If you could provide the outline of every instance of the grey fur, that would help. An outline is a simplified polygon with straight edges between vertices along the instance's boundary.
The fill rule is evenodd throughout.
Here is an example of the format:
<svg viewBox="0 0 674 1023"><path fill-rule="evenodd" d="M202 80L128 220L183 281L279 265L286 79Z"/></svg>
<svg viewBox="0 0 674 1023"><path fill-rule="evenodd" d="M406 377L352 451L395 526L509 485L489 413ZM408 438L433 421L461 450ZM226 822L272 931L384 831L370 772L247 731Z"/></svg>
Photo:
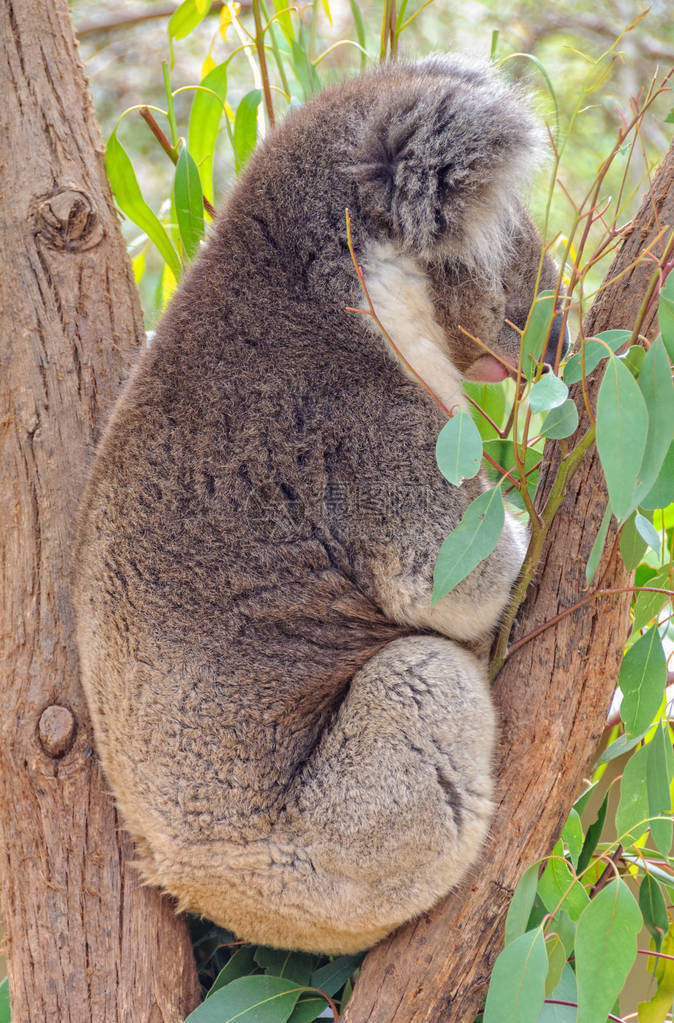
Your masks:
<svg viewBox="0 0 674 1023"><path fill-rule="evenodd" d="M519 342L504 316L523 322L534 288L541 242L516 197L517 176L535 157L537 131L519 94L486 69L438 59L384 68L326 92L288 117L255 154L121 396L104 436L83 501L76 559L75 595L82 674L103 767L138 851L143 876L176 896L181 906L211 918L252 942L336 953L362 949L431 905L461 879L484 839L491 814L493 719L483 659L470 651L487 645L520 566L524 538L510 519L494 553L431 612L431 574L440 544L485 484L478 478L454 489L437 472L433 446L445 418L363 317L344 308L363 303L346 244L344 210L350 208L356 252L364 259L372 242L390 246L419 268L450 361L463 373L480 354L458 329L459 323L512 357ZM552 280L553 267L545 262L543 286Z"/></svg>

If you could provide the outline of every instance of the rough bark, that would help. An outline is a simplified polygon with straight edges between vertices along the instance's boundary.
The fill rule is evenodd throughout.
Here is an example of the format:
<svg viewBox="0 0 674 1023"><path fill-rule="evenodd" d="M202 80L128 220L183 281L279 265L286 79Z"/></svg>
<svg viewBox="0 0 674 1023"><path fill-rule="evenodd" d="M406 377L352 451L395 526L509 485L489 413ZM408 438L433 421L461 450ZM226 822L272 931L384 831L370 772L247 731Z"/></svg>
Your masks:
<svg viewBox="0 0 674 1023"><path fill-rule="evenodd" d="M524 868L551 851L604 728L628 630L630 594L597 600L570 614L514 653L507 661L493 688L501 724L501 746L498 762L499 804L488 843L468 882L431 913L404 927L369 953L343 1019L347 1023L471 1023L480 1008L494 961L502 946L502 930L509 901ZM530 589L512 640L525 635L584 596L585 566L606 506L605 486L596 450L592 449L573 480L549 535L537 579ZM661 229L674 226L674 152L671 148L606 278L610 281L635 260ZM609 328L631 328L654 270L653 262L643 258L633 270L600 293L585 322L588 335ZM604 587L629 586L630 580L619 558L611 560ZM543 496L551 482L554 458L551 452L542 469L541 490ZM643 324L642 332L652 338L657 332L654 305ZM591 403L596 399L597 379L590 386ZM588 426L587 415L581 417L581 431ZM607 551L615 535L609 533Z"/></svg>
<svg viewBox="0 0 674 1023"><path fill-rule="evenodd" d="M3 477L0 493L2 597L0 631L0 803L2 908L8 954L13 1023L127 1023L179 1023L198 1001L198 987L185 922L156 890L141 887L131 864L133 852L121 829L93 752L91 728L80 688L68 588L71 540L80 490L101 424L144 332L139 302L105 178L100 139L89 100L65 0L0 0L0 413Z"/></svg>

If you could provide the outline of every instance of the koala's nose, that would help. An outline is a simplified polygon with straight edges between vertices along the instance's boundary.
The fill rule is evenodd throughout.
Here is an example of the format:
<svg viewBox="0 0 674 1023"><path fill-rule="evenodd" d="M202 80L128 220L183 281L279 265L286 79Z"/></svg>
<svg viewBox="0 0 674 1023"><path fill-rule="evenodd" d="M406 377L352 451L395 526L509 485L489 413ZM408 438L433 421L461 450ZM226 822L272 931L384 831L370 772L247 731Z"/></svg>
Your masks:
<svg viewBox="0 0 674 1023"><path fill-rule="evenodd" d="M563 314L560 312L555 315L550 332L549 338L544 361L551 366L554 366L557 355L563 320ZM560 358L563 358L569 349L570 345L570 335L567 325L564 328L564 335L560 351Z"/></svg>

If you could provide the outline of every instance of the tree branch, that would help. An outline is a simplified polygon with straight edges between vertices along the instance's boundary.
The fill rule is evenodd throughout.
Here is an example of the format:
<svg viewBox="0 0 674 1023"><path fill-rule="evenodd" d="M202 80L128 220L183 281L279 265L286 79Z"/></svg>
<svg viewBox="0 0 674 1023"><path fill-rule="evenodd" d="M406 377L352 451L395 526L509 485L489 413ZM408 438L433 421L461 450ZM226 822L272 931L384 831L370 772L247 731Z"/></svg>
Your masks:
<svg viewBox="0 0 674 1023"><path fill-rule="evenodd" d="M505 912L523 869L551 851L602 734L629 626L630 592L583 604L527 644L513 652L495 683L494 697L501 723L501 744L497 766L500 800L487 846L464 885L431 912L405 926L369 953L342 1020L352 1023L469 1023L480 1009L494 960L500 951ZM513 639L531 632L579 599L585 589L585 566L606 505L606 492L598 457L593 448L574 477L549 533L537 577L530 588ZM633 262L633 268L616 283L603 287L584 325L586 337L608 328L630 329L652 274L652 262L638 256L665 224L674 225L674 148L669 153L610 270L609 282ZM559 445L547 445L537 506L544 507L559 458ZM607 590L629 587L630 577L618 559L614 559L602 583ZM653 307L641 327L652 338L657 330ZM591 402L595 403L599 378L592 377L587 388ZM580 423L581 432L590 428L586 411ZM580 384L574 396L581 406Z"/></svg>
<svg viewBox="0 0 674 1023"><path fill-rule="evenodd" d="M86 1023L180 1023L200 998L187 927L169 899L142 884L132 865L135 850L121 827L93 750L91 724L79 684L73 614L69 598L71 544L80 491L100 428L144 334L140 304L104 171L101 141L89 99L65 0L0 0L0 136L2 140L0 204L0 408L3 484L0 488L0 561L4 593L0 606L0 823L2 914L6 934L12 1019L20 1023L55 1021Z"/></svg>

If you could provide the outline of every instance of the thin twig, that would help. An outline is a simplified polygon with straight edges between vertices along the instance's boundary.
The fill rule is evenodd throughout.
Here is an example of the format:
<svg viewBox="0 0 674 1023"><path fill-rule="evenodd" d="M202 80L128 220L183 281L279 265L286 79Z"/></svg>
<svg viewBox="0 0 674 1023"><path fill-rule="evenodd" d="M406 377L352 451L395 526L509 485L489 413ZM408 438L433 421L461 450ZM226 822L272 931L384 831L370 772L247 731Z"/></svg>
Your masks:
<svg viewBox="0 0 674 1023"><path fill-rule="evenodd" d="M176 147L172 146L171 142L162 130L154 117L146 105L139 108L139 114L145 121L164 151L175 166L178 161L179 155ZM202 195L203 205L206 211L213 219L218 214L213 206L206 197Z"/></svg>

